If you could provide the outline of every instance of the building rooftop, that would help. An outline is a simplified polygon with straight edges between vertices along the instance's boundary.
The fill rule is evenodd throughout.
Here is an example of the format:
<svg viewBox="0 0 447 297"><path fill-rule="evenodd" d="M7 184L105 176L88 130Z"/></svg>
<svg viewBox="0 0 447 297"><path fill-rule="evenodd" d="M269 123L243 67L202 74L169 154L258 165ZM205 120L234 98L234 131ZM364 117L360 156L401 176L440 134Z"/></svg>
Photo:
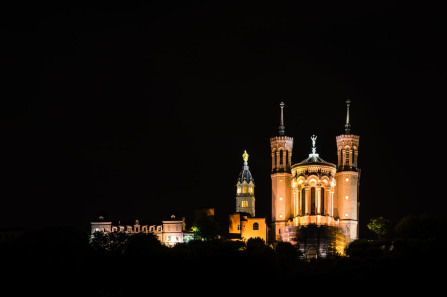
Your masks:
<svg viewBox="0 0 447 297"><path fill-rule="evenodd" d="M327 165L327 166L336 167L336 165L332 163L326 161L321 158L320 158L318 154L309 154L309 157L299 163L298 163L293 166L298 166L314 164Z"/></svg>

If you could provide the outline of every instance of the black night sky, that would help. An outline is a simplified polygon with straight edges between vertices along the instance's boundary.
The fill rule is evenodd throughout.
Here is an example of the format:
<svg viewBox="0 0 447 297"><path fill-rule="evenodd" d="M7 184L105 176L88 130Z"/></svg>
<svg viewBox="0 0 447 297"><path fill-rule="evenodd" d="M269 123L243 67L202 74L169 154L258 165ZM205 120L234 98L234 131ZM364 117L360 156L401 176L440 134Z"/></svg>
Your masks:
<svg viewBox="0 0 447 297"><path fill-rule="evenodd" d="M2 43L2 69L4 73L1 106L1 134L0 227L32 229L70 224L88 227L91 220L104 212L114 220L158 223L176 211L191 224L195 208L214 207L218 218L225 223L227 215L235 209L235 182L243 164L242 157L244 149L250 154L249 165L255 180L256 212L259 217L270 216L270 137L277 135L280 115L279 103L284 100L286 135L294 137L293 164L302 161L311 151L310 135L317 134L317 151L324 160L336 163L336 136L343 132L346 114L345 99L350 98L352 132L360 136L359 166L362 170L360 193L360 236L368 236L366 225L370 218L383 216L396 221L408 214L444 214L446 205L444 184L446 160L444 142L445 134L445 21L441 8L407 2L363 5L336 2L332 4L267 4L261 1L247 3L186 1L181 4L169 1L147 1L147 5L123 5L4 7Z"/></svg>

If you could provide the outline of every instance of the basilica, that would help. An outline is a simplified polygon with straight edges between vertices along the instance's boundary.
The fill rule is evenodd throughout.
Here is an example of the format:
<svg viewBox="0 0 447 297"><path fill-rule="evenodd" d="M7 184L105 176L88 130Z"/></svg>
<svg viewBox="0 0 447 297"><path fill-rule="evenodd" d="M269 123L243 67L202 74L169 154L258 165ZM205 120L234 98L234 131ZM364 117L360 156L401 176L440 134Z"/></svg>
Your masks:
<svg viewBox="0 0 447 297"><path fill-rule="evenodd" d="M270 138L271 158L271 221L269 225L266 218L256 217L255 206L255 182L248 165L248 154L245 150L242 158L244 162L236 183L235 212L229 215L229 239L246 241L251 238L259 238L269 243L283 241L297 245L306 258L326 257L330 254L343 254L346 246L354 240L358 239L359 191L360 170L358 164L359 136L351 133L349 113L350 101L346 100L347 112L344 133L335 137L336 149L338 160L336 165L321 158L317 152L316 146L317 136L311 136L312 148L307 158L298 163L292 164L293 137L286 136L283 115L285 103L280 103L281 113L279 131L277 136ZM183 220L176 219L173 215L169 221L163 221L163 226L140 226L138 221L132 226L112 226L112 223L101 220L91 223L93 233L99 231L105 232L122 231L130 234L143 232L155 234L163 244L170 246L193 239L194 235L190 232L186 232Z"/></svg>
<svg viewBox="0 0 447 297"><path fill-rule="evenodd" d="M321 158L317 152L316 147L317 136L311 136L312 151L307 158L298 163L292 164L293 137L286 136L283 115L284 103L280 103L281 117L278 136L272 137L270 141L272 162L271 167L272 194L271 199L271 226L265 227L265 219L255 218L254 180L248 168L248 154L244 152L244 166L239 176L236 187L236 213L230 216L230 234L239 234L240 238L247 239L253 237L259 237L271 241L286 241L298 245L303 254L309 257L326 256L330 253L343 254L345 247L352 241L358 238L359 199L359 184L360 172L358 161L359 136L352 134L349 116L350 101L346 100L347 114L344 133L335 138L338 160L337 164L330 163ZM263 230L262 236L253 231Z"/></svg>
<svg viewBox="0 0 447 297"><path fill-rule="evenodd" d="M360 172L358 161L359 136L352 134L349 116L350 100L346 100L347 112L344 133L335 138L338 160L337 164L327 162L320 157L316 150L316 136L312 136L312 153L299 163L292 164L293 138L285 135L285 129L283 117L284 102L280 104L281 110L281 121L279 129L279 135L270 139L272 164L271 178L272 182L272 237L276 240L289 241L300 244L300 249L309 254L325 255L330 252L342 253L346 245L358 238L359 195L359 184Z"/></svg>

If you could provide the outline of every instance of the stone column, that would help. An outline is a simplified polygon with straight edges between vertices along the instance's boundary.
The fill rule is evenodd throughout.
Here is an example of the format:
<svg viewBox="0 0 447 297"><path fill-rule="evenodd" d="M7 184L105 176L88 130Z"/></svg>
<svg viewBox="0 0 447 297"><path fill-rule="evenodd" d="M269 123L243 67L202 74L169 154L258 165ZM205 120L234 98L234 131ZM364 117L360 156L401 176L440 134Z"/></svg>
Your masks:
<svg viewBox="0 0 447 297"><path fill-rule="evenodd" d="M305 206L306 208L304 213L306 214L310 214L310 202L311 204L310 197L310 187L308 186L306 186L305 191L305 203L306 201Z"/></svg>
<svg viewBox="0 0 447 297"><path fill-rule="evenodd" d="M341 159L342 161L342 150L340 150L342 149L338 150L337 157L338 155L338 165L341 165L342 164Z"/></svg>
<svg viewBox="0 0 447 297"><path fill-rule="evenodd" d="M276 152L276 168L279 168L280 162L280 152L278 149Z"/></svg>
<svg viewBox="0 0 447 297"><path fill-rule="evenodd" d="M334 192L332 188L330 193L331 209L331 217L334 217Z"/></svg>
<svg viewBox="0 0 447 297"><path fill-rule="evenodd" d="M287 161L286 156L286 149L284 149L283 152L283 167L286 171L287 166L286 165Z"/></svg>
<svg viewBox="0 0 447 297"><path fill-rule="evenodd" d="M291 168L292 161L291 160L292 151L290 149L288 156L288 163Z"/></svg>
<svg viewBox="0 0 447 297"><path fill-rule="evenodd" d="M352 161L353 159L353 149L351 148L349 152L349 165L352 167L354 165Z"/></svg>
<svg viewBox="0 0 447 297"><path fill-rule="evenodd" d="M317 214L321 214L321 189L320 191L321 187L320 186L316 186L315 189L316 193L315 197L316 201L316 209L315 213Z"/></svg>
<svg viewBox="0 0 447 297"><path fill-rule="evenodd" d="M298 214L298 194L297 187L296 187L294 188L293 189L293 201L294 205L293 209L294 209L293 215L295 218Z"/></svg>

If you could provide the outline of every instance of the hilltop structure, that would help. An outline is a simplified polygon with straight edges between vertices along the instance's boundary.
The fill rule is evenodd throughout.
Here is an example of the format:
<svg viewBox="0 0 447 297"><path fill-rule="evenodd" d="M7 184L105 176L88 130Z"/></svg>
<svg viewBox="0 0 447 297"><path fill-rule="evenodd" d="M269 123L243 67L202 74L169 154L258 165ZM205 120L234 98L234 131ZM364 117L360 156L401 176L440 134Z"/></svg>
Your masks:
<svg viewBox="0 0 447 297"><path fill-rule="evenodd" d="M268 227L266 222L266 218L259 218L255 217L255 202L254 187L255 189L254 179L250 171L249 172L248 159L249 155L244 150L243 158L244 164L237 180L236 187L236 212L229 215L229 234L231 239L237 239L245 241L251 238L260 238L267 242L268 240Z"/></svg>
<svg viewBox="0 0 447 297"><path fill-rule="evenodd" d="M185 231L185 224L184 219L179 220L173 214L169 220L162 221L162 225L140 225L139 220L136 220L134 225L121 225L119 222L117 225L113 225L111 221L104 221L104 217L99 217L98 221L91 222L91 233L93 237L95 232L102 232L106 233L111 232L123 232L129 234L146 233L151 233L155 235L161 243L167 246L173 246L178 243L187 242L194 239L194 233Z"/></svg>
<svg viewBox="0 0 447 297"><path fill-rule="evenodd" d="M350 117L349 113L350 101L346 100L347 114L344 133L336 137L338 163L334 164L323 160L316 151L317 135L311 135L312 149L308 157L298 163L292 164L293 137L285 136L284 115L284 102L280 103L281 113L278 136L270 138L272 164L271 177L272 182L271 219L271 228L267 225L266 218L255 217L255 182L248 165L248 155L245 150L242 156L244 163L236 183L236 201L235 213L229 215L229 238L246 241L251 238L261 237L265 242L284 241L296 244L307 258L324 257L332 253L343 254L346 246L358 237L359 193L360 170L358 166L359 136L351 133ZM193 239L193 233L184 231L184 221L176 219L174 215L169 221L163 221L163 225L141 226L137 220L134 226L112 226L112 223L101 220L91 223L92 234L97 231L106 232L119 231L129 233L154 233L162 243L170 246ZM202 215L214 215L214 209L208 209Z"/></svg>
<svg viewBox="0 0 447 297"><path fill-rule="evenodd" d="M312 135L312 153L301 162L292 164L293 138L285 135L284 116L284 103L280 103L281 113L279 135L270 139L272 163L271 179L272 183L272 238L277 241L288 241L300 245L300 249L307 255L324 256L331 252L343 253L344 247L352 241L358 238L359 199L358 201L360 171L358 163L359 136L352 134L349 116L350 101L347 99L347 115L345 127L345 133L336 137L338 163L334 164L327 162L321 158L317 152L316 144L317 136Z"/></svg>

